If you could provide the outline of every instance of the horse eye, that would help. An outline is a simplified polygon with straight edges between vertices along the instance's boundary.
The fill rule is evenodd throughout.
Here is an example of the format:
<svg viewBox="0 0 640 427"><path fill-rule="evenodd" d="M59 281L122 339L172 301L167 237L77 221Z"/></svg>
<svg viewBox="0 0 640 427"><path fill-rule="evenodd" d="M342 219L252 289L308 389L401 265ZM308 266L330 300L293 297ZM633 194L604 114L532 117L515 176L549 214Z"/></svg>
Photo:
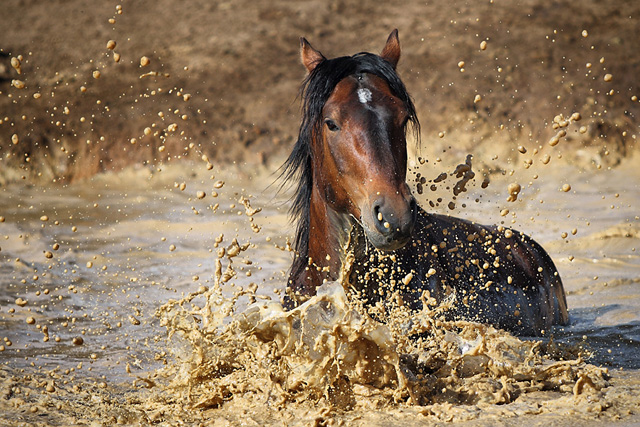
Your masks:
<svg viewBox="0 0 640 427"><path fill-rule="evenodd" d="M325 119L325 123L327 127L330 131L335 132L339 130L340 128L333 120L329 119Z"/></svg>

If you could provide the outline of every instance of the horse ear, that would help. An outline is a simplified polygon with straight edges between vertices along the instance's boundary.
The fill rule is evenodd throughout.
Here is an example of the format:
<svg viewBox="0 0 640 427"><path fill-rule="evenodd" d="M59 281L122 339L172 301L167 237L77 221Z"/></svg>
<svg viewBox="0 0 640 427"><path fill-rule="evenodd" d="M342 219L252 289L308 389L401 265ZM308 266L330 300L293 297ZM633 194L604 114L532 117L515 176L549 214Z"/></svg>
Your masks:
<svg viewBox="0 0 640 427"><path fill-rule="evenodd" d="M308 41L302 36L300 39L301 48L300 52L301 58L303 64L307 69L309 73L313 71L318 64L326 59L318 50L314 49Z"/></svg>
<svg viewBox="0 0 640 427"><path fill-rule="evenodd" d="M397 28L391 32L388 38L386 44L383 49L380 55L383 59L387 60L393 67L395 69L399 61L401 52Z"/></svg>

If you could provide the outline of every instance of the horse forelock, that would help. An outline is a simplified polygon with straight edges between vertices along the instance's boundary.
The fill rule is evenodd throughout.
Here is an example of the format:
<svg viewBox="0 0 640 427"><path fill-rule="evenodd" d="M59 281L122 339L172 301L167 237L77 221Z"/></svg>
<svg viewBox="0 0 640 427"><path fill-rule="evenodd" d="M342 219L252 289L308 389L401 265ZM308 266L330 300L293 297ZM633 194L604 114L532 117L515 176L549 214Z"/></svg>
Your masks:
<svg viewBox="0 0 640 427"><path fill-rule="evenodd" d="M354 55L325 60L319 63L303 82L300 91L302 102L302 120L297 141L291 153L282 168L281 178L283 186L295 180L297 184L289 212L292 221L296 223L296 231L294 246L297 254L291 269L291 274L296 274L299 269L306 266L308 251L310 202L313 182L312 175L311 147L313 135L319 131L322 124L322 111L325 104L339 82L348 76L367 73L380 77L388 84L392 93L402 101L406 110L417 141L419 141L419 123L413 102L404 85L391 64L379 56L367 52Z"/></svg>

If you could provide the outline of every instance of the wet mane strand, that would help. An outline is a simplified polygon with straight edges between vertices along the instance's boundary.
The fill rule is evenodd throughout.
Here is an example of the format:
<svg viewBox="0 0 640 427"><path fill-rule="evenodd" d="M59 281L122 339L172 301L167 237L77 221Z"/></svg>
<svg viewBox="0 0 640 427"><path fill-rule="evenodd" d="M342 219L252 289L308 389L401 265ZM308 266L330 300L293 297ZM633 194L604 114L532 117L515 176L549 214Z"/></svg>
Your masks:
<svg viewBox="0 0 640 427"><path fill-rule="evenodd" d="M416 140L419 141L419 123L411 97L391 64L379 56L369 53L359 53L355 55L325 60L318 64L302 83L300 94L303 102L302 109L303 116L297 141L290 155L282 167L281 178L284 184L291 182L297 182L289 213L292 220L297 223L294 244L296 254L290 272L294 278L306 267L308 254L310 203L312 188L312 170L311 147L313 135L319 133L322 122L322 110L326 102L338 83L348 76L363 73L373 74L385 80L394 95L402 101L407 112Z"/></svg>

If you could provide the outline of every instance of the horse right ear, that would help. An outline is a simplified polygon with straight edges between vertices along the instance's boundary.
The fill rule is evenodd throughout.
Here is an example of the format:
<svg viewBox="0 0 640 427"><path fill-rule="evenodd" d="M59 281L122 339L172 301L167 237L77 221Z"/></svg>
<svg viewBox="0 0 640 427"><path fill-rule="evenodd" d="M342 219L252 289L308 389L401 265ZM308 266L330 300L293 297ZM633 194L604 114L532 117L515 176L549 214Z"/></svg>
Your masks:
<svg viewBox="0 0 640 427"><path fill-rule="evenodd" d="M400 58L401 52L398 34L398 30L396 29L391 32L385 45L380 55L384 59L388 61L393 67L395 69L398 63Z"/></svg>
<svg viewBox="0 0 640 427"><path fill-rule="evenodd" d="M318 50L314 49L308 41L302 36L300 39L301 48L300 52L301 58L303 64L307 69L310 74L314 69L315 69L317 65L326 59Z"/></svg>

